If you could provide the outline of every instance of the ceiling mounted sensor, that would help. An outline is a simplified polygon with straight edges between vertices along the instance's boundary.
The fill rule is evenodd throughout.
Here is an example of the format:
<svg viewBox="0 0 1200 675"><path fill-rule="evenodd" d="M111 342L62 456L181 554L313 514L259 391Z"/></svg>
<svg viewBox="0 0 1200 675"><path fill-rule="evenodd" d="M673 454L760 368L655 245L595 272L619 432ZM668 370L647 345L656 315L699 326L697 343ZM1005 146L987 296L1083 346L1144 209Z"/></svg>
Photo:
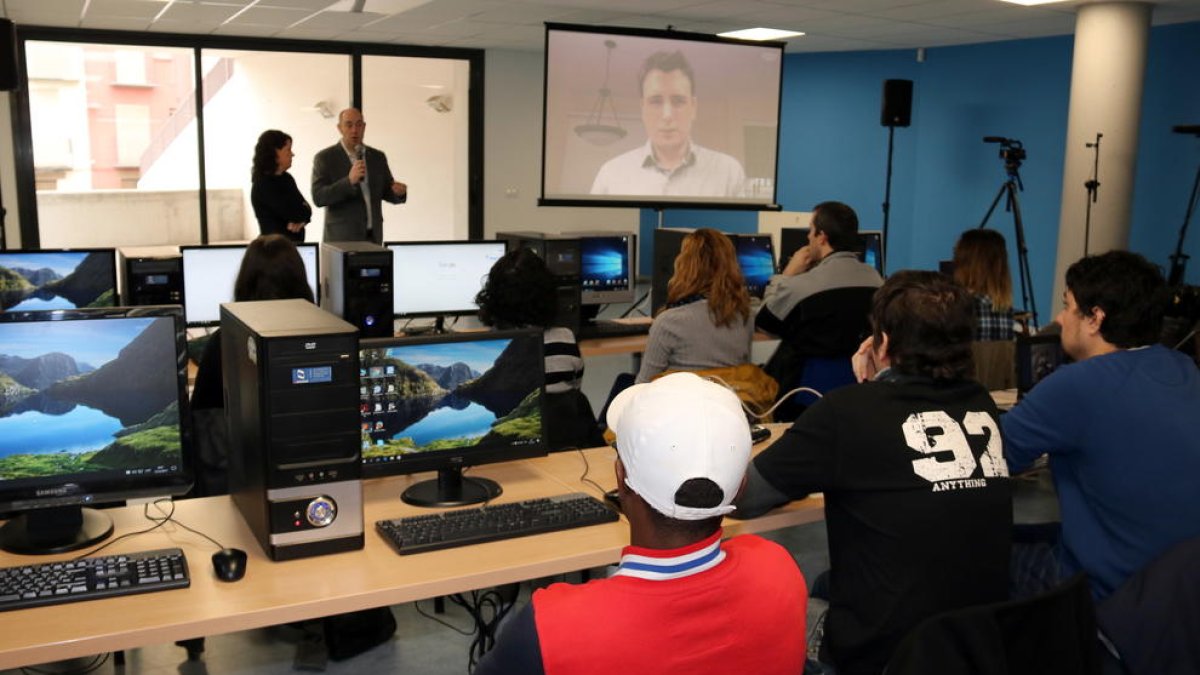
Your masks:
<svg viewBox="0 0 1200 675"><path fill-rule="evenodd" d="M362 13L365 5L366 0L354 0L350 11L354 13Z"/></svg>
<svg viewBox="0 0 1200 675"><path fill-rule="evenodd" d="M586 122L575 126L574 133L584 140L594 145L601 146L609 145L625 137L627 133L620 124L608 85L612 52L616 45L614 40L605 40L604 44L606 48L606 66L604 80L598 91L598 97L590 112ZM605 122L607 112L611 117L611 124Z"/></svg>

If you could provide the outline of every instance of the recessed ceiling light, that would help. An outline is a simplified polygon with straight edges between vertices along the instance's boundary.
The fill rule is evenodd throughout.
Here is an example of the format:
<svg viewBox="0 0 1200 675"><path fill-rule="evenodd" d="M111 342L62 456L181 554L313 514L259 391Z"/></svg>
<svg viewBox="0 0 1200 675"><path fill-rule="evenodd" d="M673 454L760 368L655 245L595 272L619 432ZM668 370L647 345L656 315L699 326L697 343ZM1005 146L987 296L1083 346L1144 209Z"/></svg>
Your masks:
<svg viewBox="0 0 1200 675"><path fill-rule="evenodd" d="M1000 0L1003 2L1025 6L1031 6L1061 2L1065 2L1067 0Z"/></svg>
<svg viewBox="0 0 1200 675"><path fill-rule="evenodd" d="M724 37L755 41L780 40L787 39L793 37L806 35L802 32L759 27L721 33L717 35Z"/></svg>

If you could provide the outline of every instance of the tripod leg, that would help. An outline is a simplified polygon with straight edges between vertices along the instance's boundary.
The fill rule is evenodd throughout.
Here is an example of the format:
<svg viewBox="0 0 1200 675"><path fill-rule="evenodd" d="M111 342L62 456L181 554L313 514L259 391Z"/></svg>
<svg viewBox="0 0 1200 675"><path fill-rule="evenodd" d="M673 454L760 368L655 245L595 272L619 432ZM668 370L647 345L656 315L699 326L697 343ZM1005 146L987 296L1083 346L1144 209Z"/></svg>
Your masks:
<svg viewBox="0 0 1200 675"><path fill-rule="evenodd" d="M1022 297L1024 303L1030 314L1034 327L1039 326L1038 316L1035 299L1032 293L1032 282L1028 260L1028 250L1026 244L1020 207L1015 183L1011 180L1004 185L1008 193L1008 202L1011 207L1013 217L1018 253L1019 273Z"/></svg>
<svg viewBox="0 0 1200 675"><path fill-rule="evenodd" d="M977 229L982 229L984 228L999 202L1002 196L1004 196L1009 186L1009 182L1006 181L1001 187L982 220Z"/></svg>

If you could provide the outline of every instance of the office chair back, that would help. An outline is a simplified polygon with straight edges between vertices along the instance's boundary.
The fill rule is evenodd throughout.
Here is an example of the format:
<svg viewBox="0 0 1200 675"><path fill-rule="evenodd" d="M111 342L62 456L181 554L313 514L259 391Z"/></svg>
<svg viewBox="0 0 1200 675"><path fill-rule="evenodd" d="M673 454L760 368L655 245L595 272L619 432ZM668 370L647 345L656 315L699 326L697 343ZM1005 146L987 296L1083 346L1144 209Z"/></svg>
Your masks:
<svg viewBox="0 0 1200 675"><path fill-rule="evenodd" d="M935 673L942 675L1097 675L1100 671L1095 609L1085 576L1081 573L1054 590L1028 599L996 603L947 612L930 618L918 626L897 646L884 675L913 675Z"/></svg>
<svg viewBox="0 0 1200 675"><path fill-rule="evenodd" d="M1195 538L1177 545L1125 581L1115 592L1097 606L1097 619L1102 633L1115 648L1126 673L1133 675L1157 675L1167 673L1200 673L1200 572L1200 538Z"/></svg>

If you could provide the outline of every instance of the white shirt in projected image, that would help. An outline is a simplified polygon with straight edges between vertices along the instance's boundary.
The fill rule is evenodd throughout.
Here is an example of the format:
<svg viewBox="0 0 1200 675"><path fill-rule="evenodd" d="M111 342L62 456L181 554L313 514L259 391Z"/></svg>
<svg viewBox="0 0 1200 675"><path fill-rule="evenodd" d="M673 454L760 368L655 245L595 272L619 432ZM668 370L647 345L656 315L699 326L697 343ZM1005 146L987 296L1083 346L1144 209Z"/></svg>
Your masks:
<svg viewBox="0 0 1200 675"><path fill-rule="evenodd" d="M673 170L659 168L648 142L642 146L626 152L606 162L597 173L591 189L592 195L607 195L725 197L744 197L745 173L740 163L732 156L692 143L684 164Z"/></svg>

